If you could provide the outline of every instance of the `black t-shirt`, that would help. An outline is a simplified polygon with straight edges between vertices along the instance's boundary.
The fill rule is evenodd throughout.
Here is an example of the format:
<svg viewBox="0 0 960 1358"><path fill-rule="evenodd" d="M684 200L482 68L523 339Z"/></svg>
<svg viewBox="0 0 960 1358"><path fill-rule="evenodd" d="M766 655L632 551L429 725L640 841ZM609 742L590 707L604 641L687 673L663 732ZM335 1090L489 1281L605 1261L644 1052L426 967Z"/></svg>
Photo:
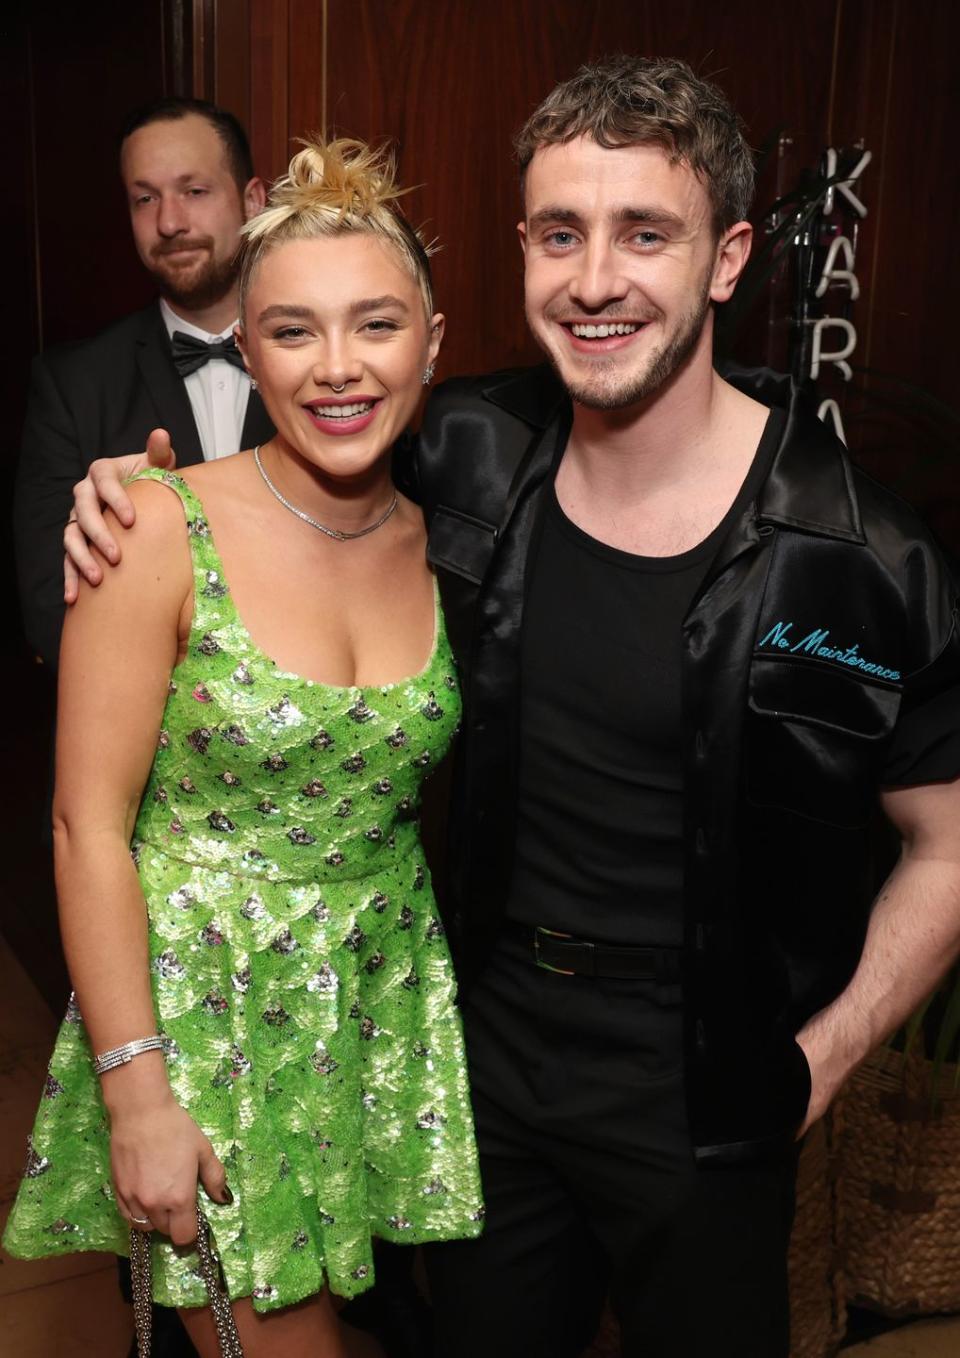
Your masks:
<svg viewBox="0 0 960 1358"><path fill-rule="evenodd" d="M771 412L749 472L727 515L712 533L694 549L673 557L643 557L615 549L592 538L566 518L550 486L531 562L522 636L520 775L515 866L507 909L508 918L601 942L677 946L682 942L682 839L681 652L683 619L729 526L754 499L768 471L785 425L783 412Z"/></svg>

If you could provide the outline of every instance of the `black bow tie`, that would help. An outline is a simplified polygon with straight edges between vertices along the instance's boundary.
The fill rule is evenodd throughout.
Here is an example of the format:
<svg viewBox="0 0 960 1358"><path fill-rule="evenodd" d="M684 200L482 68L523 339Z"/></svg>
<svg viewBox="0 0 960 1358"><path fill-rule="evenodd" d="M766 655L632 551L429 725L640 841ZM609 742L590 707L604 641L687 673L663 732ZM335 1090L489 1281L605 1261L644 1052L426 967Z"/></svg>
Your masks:
<svg viewBox="0 0 960 1358"><path fill-rule="evenodd" d="M172 335L172 355L174 364L179 374L184 377L198 370L212 359L221 359L243 370L244 363L233 336L210 343L176 330Z"/></svg>

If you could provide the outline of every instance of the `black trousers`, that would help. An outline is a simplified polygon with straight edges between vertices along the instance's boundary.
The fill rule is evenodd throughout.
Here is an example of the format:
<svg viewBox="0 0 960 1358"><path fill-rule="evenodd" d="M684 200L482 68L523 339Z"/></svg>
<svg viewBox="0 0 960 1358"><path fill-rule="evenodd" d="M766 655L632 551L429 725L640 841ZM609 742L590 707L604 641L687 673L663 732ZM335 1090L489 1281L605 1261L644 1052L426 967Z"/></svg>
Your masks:
<svg viewBox="0 0 960 1358"><path fill-rule="evenodd" d="M535 967L516 943L504 941L466 1005L464 1015L487 1213L484 1233L478 1240L428 1246L424 1253L438 1329L438 1358L576 1358L592 1340L606 1295L621 1325L624 1358L786 1358L789 1349L786 1255L793 1212L795 1155L755 1166L701 1170L694 1163L684 1109L680 989L646 982L557 975Z"/></svg>

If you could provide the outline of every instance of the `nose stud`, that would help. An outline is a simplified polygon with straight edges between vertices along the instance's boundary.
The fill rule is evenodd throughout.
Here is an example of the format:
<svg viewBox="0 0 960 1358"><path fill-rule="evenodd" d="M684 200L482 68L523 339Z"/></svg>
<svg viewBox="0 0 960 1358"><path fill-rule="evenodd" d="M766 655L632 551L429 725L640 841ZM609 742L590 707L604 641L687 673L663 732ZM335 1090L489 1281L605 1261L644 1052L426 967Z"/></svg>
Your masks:
<svg viewBox="0 0 960 1358"><path fill-rule="evenodd" d="M334 393L339 394L344 391L346 386L346 382L342 383L344 384L337 385L330 383L331 389Z"/></svg>

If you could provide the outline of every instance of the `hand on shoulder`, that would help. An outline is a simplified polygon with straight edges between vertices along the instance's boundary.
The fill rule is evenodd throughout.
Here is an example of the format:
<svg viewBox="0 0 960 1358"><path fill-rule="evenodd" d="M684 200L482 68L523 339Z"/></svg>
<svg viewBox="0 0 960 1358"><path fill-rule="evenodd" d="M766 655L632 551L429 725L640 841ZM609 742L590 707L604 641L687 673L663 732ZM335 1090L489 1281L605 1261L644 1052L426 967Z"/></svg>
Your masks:
<svg viewBox="0 0 960 1358"><path fill-rule="evenodd" d="M155 643L178 650L191 619L193 590L192 568L182 500L169 488L151 479L131 482L125 489L135 518L132 527L124 529L113 509L104 509L104 522L108 532L125 532L125 553L115 570L102 571L105 561L95 546L90 551L100 566L103 580L99 588L84 582L78 593L77 608L67 615L64 638L84 636L95 649L98 640L123 636L129 642L152 647Z"/></svg>
<svg viewBox="0 0 960 1358"><path fill-rule="evenodd" d="M120 541L124 530L132 526L136 517L134 503L124 486L131 476L150 467L175 468L176 460L168 432L157 428L148 436L146 451L117 458L100 458L91 463L87 476L74 487L74 510L64 530L64 600L69 605L77 601L80 577L95 587L103 581L103 564L117 565L121 558ZM104 513L106 507L113 511L114 519L109 524Z"/></svg>

